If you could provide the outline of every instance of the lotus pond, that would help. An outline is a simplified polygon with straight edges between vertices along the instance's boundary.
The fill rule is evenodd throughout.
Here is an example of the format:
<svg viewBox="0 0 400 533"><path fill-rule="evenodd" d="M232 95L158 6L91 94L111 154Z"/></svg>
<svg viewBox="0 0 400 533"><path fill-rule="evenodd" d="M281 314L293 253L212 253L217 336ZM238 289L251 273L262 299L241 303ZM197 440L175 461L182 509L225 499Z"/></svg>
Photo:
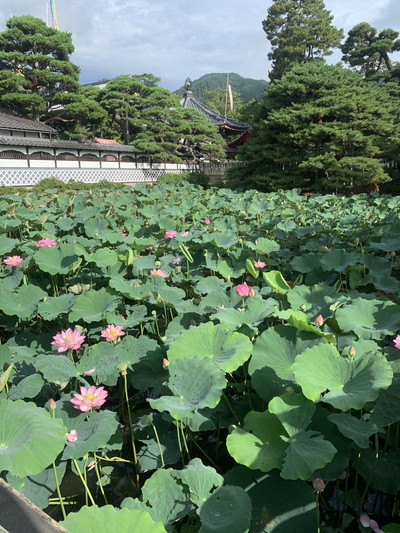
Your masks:
<svg viewBox="0 0 400 533"><path fill-rule="evenodd" d="M268 194L251 191L239 194L226 189L203 189L187 184L176 187L161 185L72 193L47 192L0 196L0 240L0 475L72 533L178 532L225 533L263 532L286 533L400 531L400 335L400 198L376 195L303 197L297 190Z"/></svg>

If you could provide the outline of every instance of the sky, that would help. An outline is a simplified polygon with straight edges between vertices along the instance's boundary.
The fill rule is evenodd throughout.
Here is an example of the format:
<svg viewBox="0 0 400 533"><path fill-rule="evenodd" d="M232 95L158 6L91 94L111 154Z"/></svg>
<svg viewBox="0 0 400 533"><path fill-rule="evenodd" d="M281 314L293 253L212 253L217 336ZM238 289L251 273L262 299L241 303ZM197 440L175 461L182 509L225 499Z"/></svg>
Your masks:
<svg viewBox="0 0 400 533"><path fill-rule="evenodd" d="M194 80L205 74L234 72L244 77L267 80L270 67L267 57L270 48L261 24L273 0L55 0L60 30L71 33L75 50L70 60L81 68L80 81L84 84L115 77L121 74L136 74L151 73L161 78L160 85L172 91L182 86L187 76ZM333 23L346 32L356 24L366 22L379 29L389 27L400 31L400 0L325 0L325 5L334 17ZM0 31L4 31L6 22L11 16L32 15L47 21L49 0L0 0ZM331 64L340 61L341 54L339 50L327 59Z"/></svg>

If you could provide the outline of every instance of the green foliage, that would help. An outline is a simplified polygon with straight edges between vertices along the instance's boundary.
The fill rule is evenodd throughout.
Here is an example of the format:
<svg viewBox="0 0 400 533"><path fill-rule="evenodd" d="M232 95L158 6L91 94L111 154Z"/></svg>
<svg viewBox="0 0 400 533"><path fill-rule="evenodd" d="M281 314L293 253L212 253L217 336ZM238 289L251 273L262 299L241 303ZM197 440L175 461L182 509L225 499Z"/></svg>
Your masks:
<svg viewBox="0 0 400 533"><path fill-rule="evenodd" d="M295 65L311 61L322 61L324 56L332 54L332 48L339 47L344 32L335 28L332 24L333 17L325 7L323 0L273 0L272 4L268 9L267 17L263 22L263 27L272 49L267 58L272 61L272 70L269 75L271 81L279 79Z"/></svg>
<svg viewBox="0 0 400 533"><path fill-rule="evenodd" d="M342 60L356 70L364 75L366 79L377 80L388 80L392 77L394 66L389 54L400 50L400 45L399 32L391 29L385 29L380 32L366 22L362 22L349 30L347 39L341 48L343 53Z"/></svg>
<svg viewBox="0 0 400 533"><path fill-rule="evenodd" d="M234 103L234 109L230 109L230 103L227 95L226 86L225 89L221 89L209 90L205 91L204 96L204 103L213 110L219 113L223 116L225 116L241 121L241 113L243 106L243 104L239 93L235 91L232 91L232 95Z"/></svg>
<svg viewBox="0 0 400 533"><path fill-rule="evenodd" d="M237 93L243 103L247 103L254 99L259 100L263 95L268 86L267 82L263 80L255 80L250 78L246 78L234 73L229 73L229 81L232 88L232 91ZM194 95L201 101L206 102L206 95L207 91L211 91L226 92L227 75L222 73L214 73L204 75L192 82L192 90ZM183 95L185 90L183 86L175 92L176 94Z"/></svg>
<svg viewBox="0 0 400 533"><path fill-rule="evenodd" d="M234 172L250 176L249 185L270 190L295 186L312 191L322 191L327 192L372 190L375 185L391 180L381 159L389 147L397 147L399 142L399 132L396 120L396 101L380 87L365 83L361 76L338 66L329 66L318 63L309 63L295 67L281 79L271 86L260 105L252 136L242 149L242 157L250 162L246 168Z"/></svg>

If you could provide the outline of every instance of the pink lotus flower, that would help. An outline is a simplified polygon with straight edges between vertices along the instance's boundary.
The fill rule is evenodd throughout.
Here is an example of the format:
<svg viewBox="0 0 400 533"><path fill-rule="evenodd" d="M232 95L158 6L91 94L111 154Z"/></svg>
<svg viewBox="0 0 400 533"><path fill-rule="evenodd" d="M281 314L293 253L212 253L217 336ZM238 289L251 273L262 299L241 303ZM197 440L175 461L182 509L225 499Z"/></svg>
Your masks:
<svg viewBox="0 0 400 533"><path fill-rule="evenodd" d="M371 520L367 514L363 514L361 515L360 516L360 522L362 526L371 528L374 533L383 533L383 532L379 527L376 521L372 519Z"/></svg>
<svg viewBox="0 0 400 533"><path fill-rule="evenodd" d="M46 204L40 204L39 207L42 208L46 208L47 207Z"/></svg>
<svg viewBox="0 0 400 533"><path fill-rule="evenodd" d="M179 265L182 261L183 260L179 257L177 257L173 259L172 263L175 265Z"/></svg>
<svg viewBox="0 0 400 533"><path fill-rule="evenodd" d="M211 220L207 218L203 220L204 224L209 225L211 222Z"/></svg>
<svg viewBox="0 0 400 533"><path fill-rule="evenodd" d="M3 263L7 265L7 266L11 266L15 267L17 266L21 266L23 259L19 256L10 256L3 260Z"/></svg>
<svg viewBox="0 0 400 533"><path fill-rule="evenodd" d="M86 388L82 386L80 388L80 393L74 393L73 397L70 401L74 406L75 409L79 409L83 412L87 412L94 407L100 406L104 404L108 395L108 392L104 390L103 386L97 388L93 386Z"/></svg>
<svg viewBox="0 0 400 533"><path fill-rule="evenodd" d="M393 341L395 348L400 349L400 335L397 335L393 340Z"/></svg>
<svg viewBox="0 0 400 533"><path fill-rule="evenodd" d="M66 440L69 442L75 442L78 438L76 430L71 430L70 432L65 434Z"/></svg>
<svg viewBox="0 0 400 533"><path fill-rule="evenodd" d="M35 243L37 247L54 247L56 243L54 239L48 238L44 238L46 239L39 240L39 241Z"/></svg>
<svg viewBox="0 0 400 533"><path fill-rule="evenodd" d="M69 327L67 330L57 334L53 337L54 341L50 344L57 347L59 353L65 352L69 349L77 350L80 348L86 337L78 330L73 330Z"/></svg>
<svg viewBox="0 0 400 533"><path fill-rule="evenodd" d="M176 237L177 233L175 230L169 230L165 232L165 238L172 238Z"/></svg>
<svg viewBox="0 0 400 533"><path fill-rule="evenodd" d="M101 331L101 337L105 337L106 341L111 342L115 341L118 337L124 336L126 333L122 330L122 326L116 326L113 324L109 324L106 329Z"/></svg>
<svg viewBox="0 0 400 533"><path fill-rule="evenodd" d="M181 236L183 237L187 237L189 233L190 232L186 231L182 233Z"/></svg>
<svg viewBox="0 0 400 533"><path fill-rule="evenodd" d="M251 290L252 290L247 284L245 281L243 284L241 284L237 285L235 289L237 294L242 297L248 296L251 294ZM253 291L254 293L254 288Z"/></svg>
<svg viewBox="0 0 400 533"><path fill-rule="evenodd" d="M163 278L167 278L168 276L168 274L162 270L160 269L152 269L150 272L151 275L155 275L159 276Z"/></svg>
<svg viewBox="0 0 400 533"><path fill-rule="evenodd" d="M257 261L254 263L254 267L256 268L260 268L261 269L265 267L266 265L267 264L261 261Z"/></svg>
<svg viewBox="0 0 400 533"><path fill-rule="evenodd" d="M320 478L315 478L312 483L314 489L317 493L322 492L325 488L325 482Z"/></svg>

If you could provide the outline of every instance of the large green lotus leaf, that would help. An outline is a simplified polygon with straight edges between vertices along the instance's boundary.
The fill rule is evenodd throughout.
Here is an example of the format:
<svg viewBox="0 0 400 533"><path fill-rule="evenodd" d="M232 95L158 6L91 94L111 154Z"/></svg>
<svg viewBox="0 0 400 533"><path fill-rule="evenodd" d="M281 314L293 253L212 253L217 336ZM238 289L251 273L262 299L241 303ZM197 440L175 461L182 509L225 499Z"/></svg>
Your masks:
<svg viewBox="0 0 400 533"><path fill-rule="evenodd" d="M249 359L252 348L252 344L248 337L240 333L234 332L235 333L226 332L222 325L214 325L211 321L196 327L191 327L189 330L182 333L171 342L168 353L168 357L171 362L185 358L202 358L211 359L215 364L226 372L232 372Z"/></svg>
<svg viewBox="0 0 400 533"><path fill-rule="evenodd" d="M377 300L369 300L362 298L355 298L350 304L342 307L337 310L335 316L340 328L345 332L353 331L362 339L382 339L388 335L393 335L394 332L400 329L400 305L393 304L392 302L384 302Z"/></svg>
<svg viewBox="0 0 400 533"><path fill-rule="evenodd" d="M287 393L281 396L273 398L269 403L268 408L269 412L275 414L282 424L289 436L292 437L303 430L309 425L315 410L315 404L306 398L300 393Z"/></svg>
<svg viewBox="0 0 400 533"><path fill-rule="evenodd" d="M236 309L220 309L214 316L219 319L221 323L231 330L234 329L239 328L244 324L254 327L261 323L265 317L270 316L274 311L277 305L276 299L268 298L270 299L259 301L261 300L250 300L243 312Z"/></svg>
<svg viewBox="0 0 400 533"><path fill-rule="evenodd" d="M172 472L172 476L177 479L179 479L188 486L189 490L190 499L197 507L201 507L208 498L212 490L217 487L221 487L224 483L224 479L221 475L217 473L215 469L209 466L205 466L199 458L195 458L188 463L183 470L176 470Z"/></svg>
<svg viewBox="0 0 400 533"><path fill-rule="evenodd" d="M56 490L56 484L53 466L53 464L35 476L29 476L21 478L7 473L7 482L25 496L33 503L41 509L48 507L49 503L49 499ZM60 483L65 473L67 462L63 461L56 465L58 478Z"/></svg>
<svg viewBox="0 0 400 533"><path fill-rule="evenodd" d="M238 238L233 232L227 231L222 233L216 232L213 235L211 242L213 242L217 248L221 248L225 250L229 248L238 244Z"/></svg>
<svg viewBox="0 0 400 533"><path fill-rule="evenodd" d="M311 478L314 471L325 466L332 460L336 453L336 448L329 442L324 440L323 436L313 431L303 431L290 438L288 447L283 462L281 474L284 479L302 479L306 480Z"/></svg>
<svg viewBox="0 0 400 533"><path fill-rule="evenodd" d="M349 414L340 413L333 413L327 417L333 423L334 423L342 434L356 443L359 448L369 448L369 439L371 435L378 432L379 428L368 422L357 418Z"/></svg>
<svg viewBox="0 0 400 533"><path fill-rule="evenodd" d="M184 299L186 295L184 290L178 287L170 287L161 276L151 275L143 286L143 290L147 293L152 293L154 297L154 302L164 301L165 303L170 304L175 306Z"/></svg>
<svg viewBox="0 0 400 533"><path fill-rule="evenodd" d="M154 356L157 349L158 349L158 345L156 341L144 335L136 338L131 336L124 337L121 342L116 345L115 350L118 365L123 364L130 366L140 362L143 358ZM162 360L162 356L160 354L160 364Z"/></svg>
<svg viewBox="0 0 400 533"><path fill-rule="evenodd" d="M151 477L146 481L142 488L142 501L147 507L150 514L154 520L162 522L165 525L170 525L174 522L187 514L192 507L190 501L187 487L183 486L172 477L174 470L170 469L162 470L160 469L153 473Z"/></svg>
<svg viewBox="0 0 400 533"><path fill-rule="evenodd" d="M14 475L21 477L38 474L55 460L64 447L66 430L61 420L51 418L50 414L45 409L37 407L34 403L27 403L22 400L13 401L3 398L0 402L0 470L10 471Z"/></svg>
<svg viewBox="0 0 400 533"><path fill-rule="evenodd" d="M244 429L238 428L233 430L227 438L227 448L231 456L235 459L237 463L245 465L252 469L258 469L264 472L268 472L274 468L280 468L288 444L281 439L281 436L286 434L285 430L277 417L267 411L262 413L250 411L245 418Z"/></svg>
<svg viewBox="0 0 400 533"><path fill-rule="evenodd" d="M198 533L247 533L250 527L252 512L252 506L250 498L246 492L240 487L227 485L219 488L207 499L200 509L199 514L201 521L201 526Z"/></svg>
<svg viewBox="0 0 400 533"><path fill-rule="evenodd" d="M95 263L98 267L103 268L115 265L118 261L118 253L108 248L102 248L97 250L90 256L90 260Z"/></svg>
<svg viewBox="0 0 400 533"><path fill-rule="evenodd" d="M34 254L34 259L39 269L52 275L61 274L66 274L71 270L78 259L78 256L76 255L74 245L67 243L62 243L54 247L43 247L38 249Z"/></svg>
<svg viewBox="0 0 400 533"><path fill-rule="evenodd" d="M358 263L362 263L362 258L361 254L357 253L349 253L342 249L334 249L321 256L320 263L323 269L329 271L333 270L337 272L344 272L348 266L352 266Z"/></svg>
<svg viewBox="0 0 400 533"><path fill-rule="evenodd" d="M2 236L0 239L0 255L5 255L10 253L15 247L20 245L20 241L16 239L12 239L7 237Z"/></svg>
<svg viewBox="0 0 400 533"><path fill-rule="evenodd" d="M279 294L286 294L290 289L290 287L286 281L283 277L280 271L272 270L268 272L263 272L263 277L268 286L272 288L273 291Z"/></svg>
<svg viewBox="0 0 400 533"><path fill-rule="evenodd" d="M45 301L39 303L38 308L38 313L46 320L54 320L62 314L69 313L72 308L75 296L72 294L64 294L57 297L50 297Z"/></svg>
<svg viewBox="0 0 400 533"><path fill-rule="evenodd" d="M296 272L307 273L311 272L316 269L320 268L321 264L320 261L323 256L319 254L311 253L307 254L303 254L293 258L290 264Z"/></svg>
<svg viewBox="0 0 400 533"><path fill-rule="evenodd" d="M129 299L134 300L141 300L146 295L147 291L144 285L141 284L140 280L127 280L119 278L111 279L109 284L115 291Z"/></svg>
<svg viewBox="0 0 400 533"><path fill-rule="evenodd" d="M109 225L108 221L104 218L97 217L95 218L89 218L85 223L84 228L87 236L93 238L99 238L102 234L104 232L109 229Z"/></svg>
<svg viewBox="0 0 400 533"><path fill-rule="evenodd" d="M389 362L385 358L370 354L360 359L353 360L342 357L333 345L326 344L309 348L296 357L293 369L297 382L302 388L303 394L315 403L321 399L336 408L345 411L352 409L361 409L366 402L376 400L380 390L388 388L392 381L393 372Z"/></svg>
<svg viewBox="0 0 400 533"><path fill-rule="evenodd" d="M296 356L304 351L305 349L318 344L325 344L326 340L315 335L316 334L306 332L296 333L296 329L289 326L280 325L267 328L257 339L254 345L251 359L249 365L249 373L252 377L252 384L259 396L268 402L273 396L282 394L287 386L293 387L293 383L295 378L292 368Z"/></svg>
<svg viewBox="0 0 400 533"><path fill-rule="evenodd" d="M85 506L75 513L70 513L65 520L59 523L71 533L108 533L112 532L125 533L162 533L166 533L164 526L159 522L155 522L147 511L123 509L118 509L110 505L107 505L100 508L96 506L87 507Z"/></svg>
<svg viewBox="0 0 400 533"><path fill-rule="evenodd" d="M12 291L16 289L20 284L24 276L23 270L14 268L15 269L11 269L11 273L3 272L4 277L0 277L0 290L5 290Z"/></svg>
<svg viewBox="0 0 400 533"><path fill-rule="evenodd" d="M25 399L27 398L31 399L36 397L42 389L44 385L44 381L40 374L36 373L28 376L19 381L17 385L11 387L8 397L11 400ZM0 381L3 381L4 377L4 374L0 376ZM0 390L2 388L0 384Z"/></svg>
<svg viewBox="0 0 400 533"><path fill-rule="evenodd" d="M399 407L400 403L400 381L396 376L388 389L380 391L379 397L374 406L370 420L371 423L381 427L400 421L400 411Z"/></svg>
<svg viewBox="0 0 400 533"><path fill-rule="evenodd" d="M116 348L112 343L104 342L100 342L91 346L85 346L84 354L80 359L77 365L77 370L80 375L95 368L95 371L92 375L96 382L112 386L116 384L119 376L118 363Z"/></svg>
<svg viewBox="0 0 400 533"><path fill-rule="evenodd" d="M37 286L33 285L23 285L14 292L4 290L0 290L0 309L7 315L11 316L15 315L22 319L31 317L31 316L37 309L38 302L47 296L47 293L45 292Z"/></svg>
<svg viewBox="0 0 400 533"><path fill-rule="evenodd" d="M46 380L53 383L59 383L68 382L71 377L79 377L76 367L68 357L64 355L48 355L39 355L34 359L33 363L37 371L41 372Z"/></svg>
<svg viewBox="0 0 400 533"><path fill-rule="evenodd" d="M280 250L280 245L274 240L268 239L263 237L259 237L256 242L251 248L257 251L257 253L270 255L270 253L275 252Z"/></svg>
<svg viewBox="0 0 400 533"><path fill-rule="evenodd" d="M108 324L113 324L117 326L122 326L125 328L131 328L137 325L141 322L145 320L147 315L147 308L143 305L136 305L132 307L132 312L128 312L126 317L121 316L118 312L106 312L106 320Z"/></svg>
<svg viewBox="0 0 400 533"><path fill-rule="evenodd" d="M400 489L400 452L397 450L391 450L386 453L381 451L377 457L375 448L370 448L365 450L361 450L360 456L357 460L356 466L359 473L366 481L370 482L371 487L380 491L385 494L396 494Z"/></svg>
<svg viewBox="0 0 400 533"><path fill-rule="evenodd" d="M214 276L208 276L199 280L196 285L196 291L202 294L207 294L212 293L216 291L220 291L225 292L228 287L230 286L229 283L222 279Z"/></svg>
<svg viewBox="0 0 400 533"><path fill-rule="evenodd" d="M223 371L213 364L209 359L199 358L176 359L169 367L169 380L167 384L174 396L163 396L158 399L148 399L150 405L161 412L165 410L170 412L171 416L178 420L191 416L191 413L195 410L207 407L213 408L217 405L221 397L222 391L226 385L226 380Z"/></svg>
<svg viewBox="0 0 400 533"><path fill-rule="evenodd" d="M116 413L106 410L92 412L87 421L87 413L82 413L77 416L71 415L71 409L69 406L64 409L56 412L63 420L69 432L75 429L78 439L74 442L67 442L62 458L66 460L71 458L78 459L90 452L93 452L101 448L112 449L119 448L123 445L121 438L113 439L114 443L111 447L109 443L113 436L120 437L119 432L119 422Z"/></svg>
<svg viewBox="0 0 400 533"><path fill-rule="evenodd" d="M116 309L119 302L119 298L107 288L102 288L98 291L90 290L76 297L74 305L69 315L69 322L72 323L82 319L87 323L97 322L103 319L106 313Z"/></svg>
<svg viewBox="0 0 400 533"><path fill-rule="evenodd" d="M333 287L323 284L318 284L311 287L305 285L297 286L289 291L286 296L293 310L300 310L304 305L307 313L312 315L314 319L316 315L321 314L325 318L332 314L329 309L330 304L336 300L339 296Z"/></svg>
<svg viewBox="0 0 400 533"><path fill-rule="evenodd" d="M336 344L336 338L334 334L330 332L326 332L312 324L307 314L299 310L294 312L291 308L286 310L275 312L276 317L287 321L288 324L296 328L297 332L309 332L313 333L318 336L323 337L330 343Z"/></svg>
<svg viewBox="0 0 400 533"><path fill-rule="evenodd" d="M309 482L282 479L277 471L266 474L253 471L241 466L236 466L225 475L225 483L238 485L245 489L251 500L253 509L250 531L260 533L316 533L317 523L315 494Z"/></svg>

